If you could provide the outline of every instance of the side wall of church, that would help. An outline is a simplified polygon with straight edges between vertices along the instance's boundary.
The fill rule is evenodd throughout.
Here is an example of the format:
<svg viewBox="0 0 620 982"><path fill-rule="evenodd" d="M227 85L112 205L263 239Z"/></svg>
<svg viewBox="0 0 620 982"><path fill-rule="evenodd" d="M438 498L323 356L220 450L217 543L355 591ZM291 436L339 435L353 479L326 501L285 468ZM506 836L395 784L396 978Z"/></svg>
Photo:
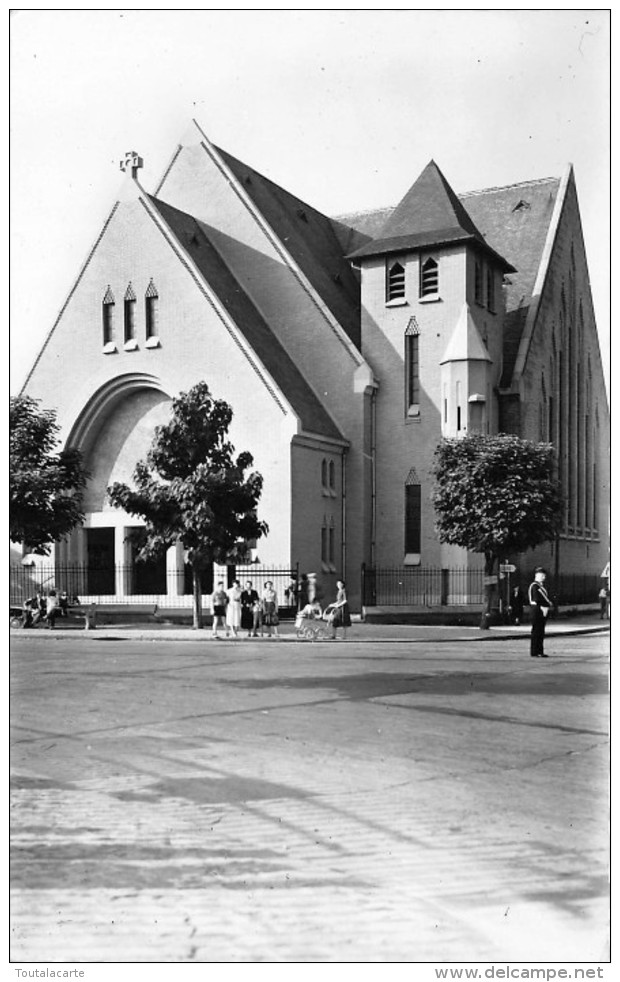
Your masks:
<svg viewBox="0 0 620 982"><path fill-rule="evenodd" d="M609 455L610 439L608 406L575 184L571 176L554 244L521 381L521 435L527 439L553 442L558 452L559 472L566 504L564 531L559 540L559 552L549 544L522 558L533 568L537 563L565 573L600 573L609 558Z"/></svg>

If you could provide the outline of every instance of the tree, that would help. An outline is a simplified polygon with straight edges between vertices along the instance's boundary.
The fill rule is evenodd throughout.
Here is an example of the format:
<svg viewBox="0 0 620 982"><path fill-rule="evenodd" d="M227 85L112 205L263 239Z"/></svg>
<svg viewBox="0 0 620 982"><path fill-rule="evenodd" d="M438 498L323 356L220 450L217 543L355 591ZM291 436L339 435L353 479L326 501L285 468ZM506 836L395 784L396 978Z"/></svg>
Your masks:
<svg viewBox="0 0 620 982"><path fill-rule="evenodd" d="M40 410L38 400L20 395L10 399L10 539L14 542L24 542L30 551L48 553L51 543L66 536L74 527L83 521L82 496L87 477L80 452L74 448L55 452L59 431L54 410Z"/></svg>
<svg viewBox="0 0 620 982"><path fill-rule="evenodd" d="M234 459L234 448L226 437L234 413L226 402L213 399L206 384L201 382L172 401L172 418L167 425L157 427L154 438L145 460L137 463L133 477L135 489L117 482L107 489L110 501L130 514L142 517L145 523L142 545L137 555L138 559L152 558L179 540L184 545L193 576L194 628L202 628L201 579L203 570L214 562L224 563L237 557L239 549L247 542L259 538L268 531L267 525L257 519L256 510L263 484L262 476L255 472L244 474L253 464L251 453L243 452Z"/></svg>
<svg viewBox="0 0 620 982"><path fill-rule="evenodd" d="M443 439L436 450L432 471L435 481L432 499L436 514L436 527L440 541L457 545L485 556L485 577L494 576L496 560L507 555L523 552L555 538L561 529L563 518L563 502L559 483L555 478L555 461L553 445L545 443L535 443L510 435L491 436L472 434L459 439ZM488 628L495 585L489 581L485 587L485 603L480 627Z"/></svg>

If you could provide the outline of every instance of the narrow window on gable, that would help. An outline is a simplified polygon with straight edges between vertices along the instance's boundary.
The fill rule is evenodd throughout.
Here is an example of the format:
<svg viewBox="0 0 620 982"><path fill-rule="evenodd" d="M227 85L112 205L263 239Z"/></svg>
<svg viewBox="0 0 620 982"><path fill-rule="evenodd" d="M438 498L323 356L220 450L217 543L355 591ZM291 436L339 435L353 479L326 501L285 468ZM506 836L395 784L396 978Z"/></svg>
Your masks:
<svg viewBox="0 0 620 982"><path fill-rule="evenodd" d="M387 274L387 301L405 298L405 270L403 266L399 261L388 263Z"/></svg>
<svg viewBox="0 0 620 982"><path fill-rule="evenodd" d="M335 491L335 464L333 460L329 460L328 470L329 488L331 492Z"/></svg>
<svg viewBox="0 0 620 982"><path fill-rule="evenodd" d="M136 297L130 282L126 291L124 299L124 341L126 345L129 342L135 341L135 311Z"/></svg>
<svg viewBox="0 0 620 982"><path fill-rule="evenodd" d="M420 296L424 297L438 294L439 290L438 277L438 263L433 257L429 257L422 261L420 269Z"/></svg>
<svg viewBox="0 0 620 982"><path fill-rule="evenodd" d="M114 344L114 314L115 300L109 285L108 286L102 304L102 321L103 343L105 347L111 348Z"/></svg>
<svg viewBox="0 0 620 982"><path fill-rule="evenodd" d="M324 458L321 464L321 481L322 487L324 491L328 489L328 464L326 459Z"/></svg>
<svg viewBox="0 0 620 982"><path fill-rule="evenodd" d="M145 332L147 341L158 337L158 310L159 298L157 290L151 278L145 296Z"/></svg>

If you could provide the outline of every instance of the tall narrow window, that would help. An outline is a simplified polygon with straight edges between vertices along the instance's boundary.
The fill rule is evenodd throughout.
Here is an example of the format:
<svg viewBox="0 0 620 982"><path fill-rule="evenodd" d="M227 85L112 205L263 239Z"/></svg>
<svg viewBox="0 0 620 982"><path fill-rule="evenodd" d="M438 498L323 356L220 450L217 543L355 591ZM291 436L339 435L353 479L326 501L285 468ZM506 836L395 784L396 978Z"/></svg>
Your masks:
<svg viewBox="0 0 620 982"><path fill-rule="evenodd" d="M487 268L487 274L486 278L487 282L487 307L491 312L495 312L495 277L493 268L489 265Z"/></svg>
<svg viewBox="0 0 620 982"><path fill-rule="evenodd" d="M159 299L157 290L151 278L145 296L145 331L147 340L158 337L158 307Z"/></svg>
<svg viewBox="0 0 620 982"><path fill-rule="evenodd" d="M461 384L458 380L455 385L456 420L456 429L458 434L461 430L463 421L462 418L461 395Z"/></svg>
<svg viewBox="0 0 620 982"><path fill-rule="evenodd" d="M335 528L333 516L330 520L328 532L328 560L330 567L333 567L335 563Z"/></svg>
<svg viewBox="0 0 620 982"><path fill-rule="evenodd" d="M415 555L419 556L421 552L421 488L414 468L409 473L405 486L405 554L410 556Z"/></svg>
<svg viewBox="0 0 620 982"><path fill-rule="evenodd" d="M328 490L328 464L326 459L324 458L321 464L321 482L323 490Z"/></svg>
<svg viewBox="0 0 620 982"><path fill-rule="evenodd" d="M419 329L416 319L411 317L405 333L405 385L406 403L405 410L408 415L419 415L420 393L419 364Z"/></svg>
<svg viewBox="0 0 620 982"><path fill-rule="evenodd" d="M333 460L330 460L328 467L328 475L329 487L330 491L335 491L335 464Z"/></svg>
<svg viewBox="0 0 620 982"><path fill-rule="evenodd" d="M321 529L321 560L323 564L327 564L329 562L328 555L328 528L326 515L323 518L323 523Z"/></svg>
<svg viewBox="0 0 620 982"><path fill-rule="evenodd" d="M114 340L114 314L115 300L109 285L108 286L102 304L102 320L103 342L104 346L113 344Z"/></svg>
<svg viewBox="0 0 620 982"><path fill-rule="evenodd" d="M474 268L474 295L475 301L479 304L483 304L483 269L481 260L477 259L476 258Z"/></svg>
<svg viewBox="0 0 620 982"><path fill-rule="evenodd" d="M424 297L432 295L436 295L439 291L438 286L438 262L432 257L428 257L421 263L420 272L420 296Z"/></svg>
<svg viewBox="0 0 620 982"><path fill-rule="evenodd" d="M403 298L405 297L405 270L400 262L394 262L388 265L387 278L387 301Z"/></svg>
<svg viewBox="0 0 620 982"><path fill-rule="evenodd" d="M127 288L124 299L124 339L125 343L135 340L135 309L136 297L130 282Z"/></svg>

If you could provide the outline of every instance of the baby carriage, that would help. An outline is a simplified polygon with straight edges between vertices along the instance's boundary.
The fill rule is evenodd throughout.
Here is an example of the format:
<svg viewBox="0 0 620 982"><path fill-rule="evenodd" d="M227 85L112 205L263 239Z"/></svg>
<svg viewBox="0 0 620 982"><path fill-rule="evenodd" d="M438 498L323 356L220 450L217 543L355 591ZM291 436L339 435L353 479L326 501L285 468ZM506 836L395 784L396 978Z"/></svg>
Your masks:
<svg viewBox="0 0 620 982"><path fill-rule="evenodd" d="M297 637L312 640L333 638L332 619L335 605L328 605L323 612L317 603L307 605L297 613L295 624Z"/></svg>

